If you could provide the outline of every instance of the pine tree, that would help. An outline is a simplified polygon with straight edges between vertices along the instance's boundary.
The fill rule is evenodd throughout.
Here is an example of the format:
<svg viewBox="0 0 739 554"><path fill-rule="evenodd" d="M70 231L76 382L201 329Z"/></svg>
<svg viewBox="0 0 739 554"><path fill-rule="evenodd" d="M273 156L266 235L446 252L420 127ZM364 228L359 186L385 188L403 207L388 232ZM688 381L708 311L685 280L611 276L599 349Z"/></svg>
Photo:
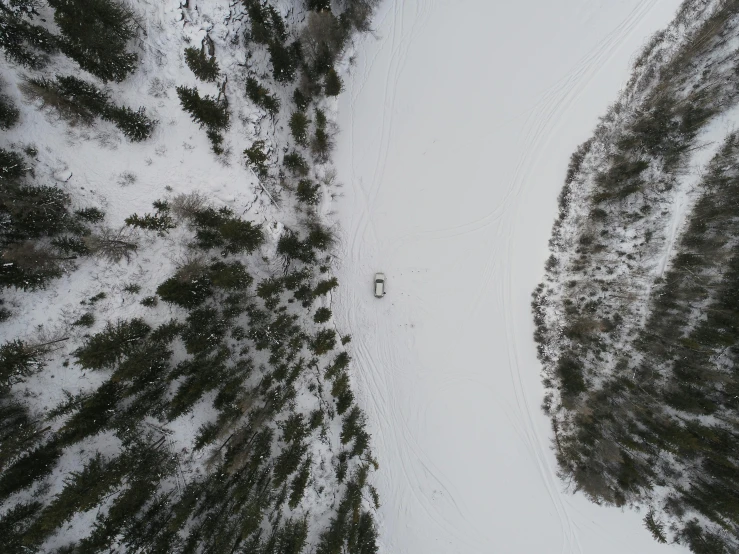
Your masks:
<svg viewBox="0 0 739 554"><path fill-rule="evenodd" d="M77 358L80 365L85 368L98 369L111 366L133 349L143 339L150 333L151 327L138 317L128 321L118 321L114 324L108 323L104 330L90 337L85 344L73 353Z"/></svg>
<svg viewBox="0 0 739 554"><path fill-rule="evenodd" d="M185 49L185 61L188 66L199 79L208 82L214 82L220 73L220 69L215 57L207 57L205 53L204 48L198 49L194 47L189 47Z"/></svg>
<svg viewBox="0 0 739 554"><path fill-rule="evenodd" d="M61 50L80 64L81 67L105 81L122 81L135 67L137 56L126 51L127 42L136 35L136 24L131 13L115 0L49 0L49 4L55 9L55 20L65 38L60 43Z"/></svg>

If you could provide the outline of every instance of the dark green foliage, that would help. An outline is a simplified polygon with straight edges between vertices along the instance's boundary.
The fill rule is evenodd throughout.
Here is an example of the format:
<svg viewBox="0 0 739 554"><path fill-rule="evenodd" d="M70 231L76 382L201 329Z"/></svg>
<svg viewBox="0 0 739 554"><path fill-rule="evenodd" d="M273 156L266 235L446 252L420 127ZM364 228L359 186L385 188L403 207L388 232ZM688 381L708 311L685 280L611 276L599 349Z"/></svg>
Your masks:
<svg viewBox="0 0 739 554"><path fill-rule="evenodd" d="M77 61L81 67L105 81L121 81L136 67L137 55L126 51L127 42L136 35L136 24L131 13L115 0L49 0L49 4L55 9L55 20L65 38L60 43L61 50L70 57Z"/></svg>
<svg viewBox="0 0 739 554"><path fill-rule="evenodd" d="M90 327L94 324L95 318L94 313L89 312L84 314L72 324L76 326Z"/></svg>
<svg viewBox="0 0 739 554"><path fill-rule="evenodd" d="M275 8L267 3L259 0L244 0L251 23L251 32L249 38L257 43L264 44L268 44L274 41L283 42L287 37L285 22Z"/></svg>
<svg viewBox="0 0 739 554"><path fill-rule="evenodd" d="M77 512L87 511L97 505L106 493L120 482L123 475L121 464L116 460L108 461L98 454L85 465L81 472L73 472L67 481L64 488L42 512L39 518L31 526L24 538L24 543L29 546L36 546L57 529Z"/></svg>
<svg viewBox="0 0 739 554"><path fill-rule="evenodd" d="M303 146L307 146L308 142L308 128L310 121L305 113L301 111L295 111L291 116L289 122L289 126L293 137L297 143Z"/></svg>
<svg viewBox="0 0 739 554"><path fill-rule="evenodd" d="M321 281L316 285L312 294L316 297L325 295L332 290L338 286L338 281L335 277L330 279Z"/></svg>
<svg viewBox="0 0 739 554"><path fill-rule="evenodd" d="M245 149L244 154L257 175L264 179L267 175L267 167L266 163L269 158L268 154L264 151L264 141L255 141L250 148Z"/></svg>
<svg viewBox="0 0 739 554"><path fill-rule="evenodd" d="M144 214L144 217L137 214L133 214L125 219L125 224L148 230L156 231L160 236L164 236L170 230L176 227L174 220L171 216L169 205L165 202L155 202L153 206L157 209L155 214Z"/></svg>
<svg viewBox="0 0 739 554"><path fill-rule="evenodd" d="M295 175L304 176L308 175L309 169L307 161L297 152L294 151L285 155L283 159L283 165Z"/></svg>
<svg viewBox="0 0 739 554"><path fill-rule="evenodd" d="M189 309L196 307L203 303L206 299L212 295L212 285L210 280L206 274L201 271L193 272L180 270L176 275L168 279L157 288L157 293L164 301L178 305L184 308Z"/></svg>
<svg viewBox="0 0 739 554"><path fill-rule="evenodd" d="M102 221L104 218L105 213L97 208L86 208L84 209L78 210L74 213L79 219L91 223L96 223Z"/></svg>
<svg viewBox="0 0 739 554"><path fill-rule="evenodd" d="M311 459L309 455L300 467L290 486L290 493L289 506L291 509L295 509L303 498L305 489L308 483L310 476Z"/></svg>
<svg viewBox="0 0 739 554"><path fill-rule="evenodd" d="M157 122L146 116L144 108L142 107L135 111L126 106L111 106L105 113L103 118L115 124L127 137L133 141L142 141L150 137L155 127Z"/></svg>
<svg viewBox="0 0 739 554"><path fill-rule="evenodd" d="M110 100L109 94L91 83L72 76L63 76L57 75L55 80L47 79L31 79L22 85L23 90L33 97L41 99L45 105L51 106L64 118L74 122L79 122L89 125L94 121L95 117L99 117L114 124L132 141L141 141L150 137L156 125L156 121L152 120L146 116L143 106L136 111L124 106L117 105Z"/></svg>
<svg viewBox="0 0 739 554"><path fill-rule="evenodd" d="M317 309L315 313L313 318L316 323L324 323L330 320L332 314L330 308L322 307Z"/></svg>
<svg viewBox="0 0 739 554"><path fill-rule="evenodd" d="M570 396L574 396L586 390L585 383L583 377L583 370L581 365L576 359L569 357L562 357L557 366L557 371L561 380L563 393Z"/></svg>
<svg viewBox="0 0 739 554"><path fill-rule="evenodd" d="M310 343L311 349L316 355L321 355L329 352L336 346L336 332L332 329L321 329L315 336Z"/></svg>
<svg viewBox="0 0 739 554"><path fill-rule="evenodd" d="M0 518L0 534L3 538L3 546L10 553L22 552L27 549L23 546L24 539L31 524L36 516L42 509L42 504L36 501L26 503L22 502L17 504Z"/></svg>
<svg viewBox="0 0 739 554"><path fill-rule="evenodd" d="M17 460L10 466L4 469L0 477L0 499L4 499L11 494L30 486L36 481L48 476L53 470L62 452L57 445L50 443L32 450Z"/></svg>
<svg viewBox="0 0 739 554"><path fill-rule="evenodd" d="M343 84L341 79L335 69L332 67L326 72L324 87L324 91L327 96L336 96L342 92L343 88Z"/></svg>
<svg viewBox="0 0 739 554"><path fill-rule="evenodd" d="M275 41L269 44L268 49L273 70L273 76L278 83L289 84L295 79L300 58L300 45L297 41L288 46L280 42Z"/></svg>
<svg viewBox="0 0 739 554"><path fill-rule="evenodd" d="M43 27L31 24L19 14L4 9L0 11L0 44L8 60L33 69L40 69L47 63L47 54L55 52L58 48L58 38Z"/></svg>
<svg viewBox="0 0 739 554"><path fill-rule="evenodd" d="M21 155L15 152L6 150L0 148L0 178L4 179L15 179L23 175L26 170L26 166Z"/></svg>
<svg viewBox="0 0 739 554"><path fill-rule="evenodd" d="M253 279L246 271L245 267L238 260L230 263L220 262L216 262L209 267L209 274L212 284L216 287L229 290L243 290L249 287L252 283Z"/></svg>
<svg viewBox="0 0 739 554"><path fill-rule="evenodd" d="M309 179L301 179L298 183L296 191L296 196L298 200L307 204L312 205L318 204L320 200L320 185L314 184Z"/></svg>
<svg viewBox="0 0 739 554"><path fill-rule="evenodd" d="M151 327L138 317L128 321L119 321L114 324L108 323L103 331L94 335L87 340L85 344L74 352L79 364L84 368L95 369L101 369L105 367L109 367L118 361L135 347L151 331Z"/></svg>
<svg viewBox="0 0 739 554"><path fill-rule="evenodd" d="M43 360L44 348L28 344L20 340L16 339L3 344L0 348L0 389L13 383L18 382L38 371L43 367Z"/></svg>
<svg viewBox="0 0 739 554"><path fill-rule="evenodd" d="M236 254L244 252L250 253L260 247L264 241L264 237L260 225L254 225L250 222L235 218L231 218L225 222L220 226L219 231L225 242L223 252L230 254Z"/></svg>
<svg viewBox="0 0 739 554"><path fill-rule="evenodd" d="M315 11L319 12L324 10L331 11L331 0L307 0L307 6L309 10Z"/></svg>
<svg viewBox="0 0 739 554"><path fill-rule="evenodd" d="M188 66L199 79L208 82L214 82L220 73L220 69L215 58L206 56L204 48L198 49L194 47L189 47L185 49L185 61Z"/></svg>
<svg viewBox="0 0 739 554"><path fill-rule="evenodd" d="M293 100L297 108L301 111L305 111L308 107L310 103L310 99L298 88L296 88L293 94Z"/></svg>
<svg viewBox="0 0 739 554"><path fill-rule="evenodd" d="M289 231L282 235L278 241L277 250L278 254L284 257L288 262L295 259L307 264L312 263L315 259L315 255L312 248L308 245L306 241L301 241L297 234Z"/></svg>
<svg viewBox="0 0 739 554"><path fill-rule="evenodd" d="M188 353L193 354L198 354L212 350L218 347L227 329L227 323L215 308L204 307L206 308L197 308L190 312L187 319L187 326L183 332L182 337Z"/></svg>
<svg viewBox="0 0 739 554"><path fill-rule="evenodd" d="M267 111L270 115L274 116L279 112L280 106L280 99L275 95L270 93L269 89L259 84L259 83L254 77L248 77L246 84L246 93L248 98L257 105Z"/></svg>
<svg viewBox="0 0 739 554"><path fill-rule="evenodd" d="M201 97L197 89L182 86L178 86L176 90L182 106L184 110L188 112L193 120L201 126L210 129L221 130L229 128L229 115L226 102L210 96L205 96Z"/></svg>
<svg viewBox="0 0 739 554"><path fill-rule="evenodd" d="M7 130L14 126L17 122L19 117L19 110L15 107L10 98L0 94L0 129Z"/></svg>

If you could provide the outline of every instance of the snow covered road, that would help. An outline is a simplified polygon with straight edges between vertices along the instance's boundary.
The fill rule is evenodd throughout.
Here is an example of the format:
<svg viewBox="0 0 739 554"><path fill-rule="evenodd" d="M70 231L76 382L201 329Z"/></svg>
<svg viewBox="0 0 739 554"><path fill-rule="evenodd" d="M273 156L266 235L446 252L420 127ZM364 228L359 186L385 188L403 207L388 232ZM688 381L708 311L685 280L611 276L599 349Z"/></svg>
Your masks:
<svg viewBox="0 0 739 554"><path fill-rule="evenodd" d="M339 106L340 130L336 159L342 195L334 206L341 228L340 288L333 306L340 330L353 332L354 375L360 403L367 411L380 469L374 476L383 503L379 515L384 553L672 553L681 549L656 544L640 522L643 515L592 505L580 495L572 496L557 477L548 420L539 409L543 394L532 335L530 295L541 276L557 200L570 154L590 133L629 75L629 62L650 34L669 22L679 0L582 0L494 2L487 0L385 0L376 16L374 36L367 36L359 43ZM371 295L374 271L386 272L388 294L380 301Z"/></svg>

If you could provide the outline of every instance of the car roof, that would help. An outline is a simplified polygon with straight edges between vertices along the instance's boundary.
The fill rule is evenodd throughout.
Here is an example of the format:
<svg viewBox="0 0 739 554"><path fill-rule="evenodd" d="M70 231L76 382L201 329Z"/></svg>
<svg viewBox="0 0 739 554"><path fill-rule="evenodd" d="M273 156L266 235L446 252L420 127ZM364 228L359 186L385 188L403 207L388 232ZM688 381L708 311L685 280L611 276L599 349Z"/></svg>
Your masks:
<svg viewBox="0 0 739 554"><path fill-rule="evenodd" d="M379 272L375 274L375 278L379 278L384 279L386 274L382 273Z"/></svg>

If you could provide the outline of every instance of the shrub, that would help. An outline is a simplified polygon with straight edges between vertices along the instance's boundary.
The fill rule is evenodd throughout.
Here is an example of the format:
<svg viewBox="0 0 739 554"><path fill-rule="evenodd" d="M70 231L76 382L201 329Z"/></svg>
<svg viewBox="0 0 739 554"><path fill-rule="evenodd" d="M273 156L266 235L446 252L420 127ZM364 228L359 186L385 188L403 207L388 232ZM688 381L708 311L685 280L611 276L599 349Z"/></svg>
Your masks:
<svg viewBox="0 0 739 554"><path fill-rule="evenodd" d="M100 209L92 207L93 208L87 208L81 209L76 211L75 214L78 218L84 221L91 223L95 223L99 222L103 220L105 215Z"/></svg>
<svg viewBox="0 0 739 554"><path fill-rule="evenodd" d="M140 304L146 307L153 307L157 306L158 302L158 298L155 296L147 296L140 301Z"/></svg>
<svg viewBox="0 0 739 554"><path fill-rule="evenodd" d="M203 48L199 49L192 47L185 48L185 61L188 66L199 79L208 82L214 82L220 73L220 69L215 57L207 57Z"/></svg>

